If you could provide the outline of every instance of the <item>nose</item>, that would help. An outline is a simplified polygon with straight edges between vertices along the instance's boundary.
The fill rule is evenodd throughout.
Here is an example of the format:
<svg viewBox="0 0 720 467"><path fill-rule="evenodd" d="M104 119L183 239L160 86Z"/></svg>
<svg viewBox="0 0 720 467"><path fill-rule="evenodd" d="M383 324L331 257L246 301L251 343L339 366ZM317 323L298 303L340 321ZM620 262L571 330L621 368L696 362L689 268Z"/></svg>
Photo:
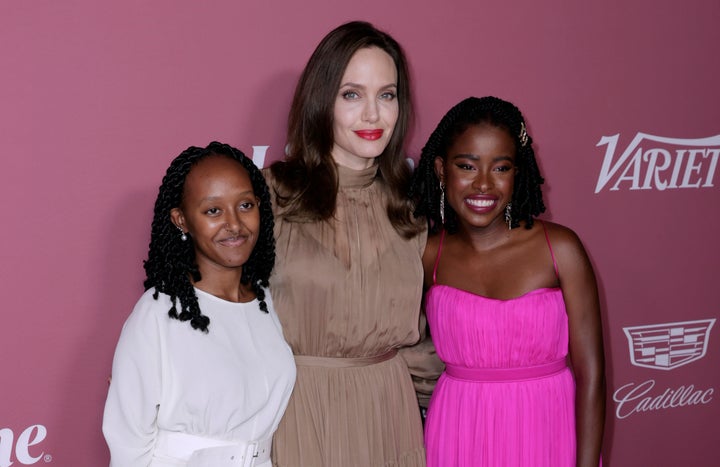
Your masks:
<svg viewBox="0 0 720 467"><path fill-rule="evenodd" d="M478 189L482 193L487 192L492 185L492 180L488 173L482 170L478 170L477 174L474 179L472 184L473 188Z"/></svg>
<svg viewBox="0 0 720 467"><path fill-rule="evenodd" d="M225 221L225 225L224 227L227 231L235 233L239 231L241 226L242 222L238 214L234 211L230 211L230 212L226 214Z"/></svg>
<svg viewBox="0 0 720 467"><path fill-rule="evenodd" d="M363 112L362 117L364 121L372 123L378 120L379 114L378 104L375 99L368 99L365 104L363 108Z"/></svg>

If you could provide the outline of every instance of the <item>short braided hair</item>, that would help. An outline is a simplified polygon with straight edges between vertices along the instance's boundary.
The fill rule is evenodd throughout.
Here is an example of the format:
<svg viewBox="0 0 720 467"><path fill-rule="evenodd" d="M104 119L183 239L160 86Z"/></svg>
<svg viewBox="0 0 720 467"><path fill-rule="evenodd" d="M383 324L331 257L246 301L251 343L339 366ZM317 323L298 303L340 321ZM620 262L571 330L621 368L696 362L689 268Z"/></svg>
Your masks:
<svg viewBox="0 0 720 467"><path fill-rule="evenodd" d="M485 123L507 130L514 142L517 150L515 164L518 170L515 176L511 210L512 227L518 227L520 222L524 220L526 228L531 228L535 217L545 211L541 188L544 180L540 173L532 146L532 138L527 134L523 117L519 109L511 103L495 97L489 96L481 98L471 97L467 98L456 105L447 112L431 135L422 150L420 160L411 184L410 195L416 203L415 216L426 216L430 233L438 232L442 226L439 203L440 196L439 179L435 172L434 161L436 157L446 158L448 150L459 136L470 126ZM446 202L444 227L450 234L458 230L458 218L454 210ZM525 139L524 144L521 140L522 135Z"/></svg>
<svg viewBox="0 0 720 467"><path fill-rule="evenodd" d="M264 288L269 287L269 278L275 263L274 223L269 192L264 178L255 164L240 151L226 144L212 142L205 148L191 146L173 160L164 177L155 203L148 257L144 264L146 275L144 283L145 290L155 287L154 299L161 292L170 296L173 305L168 311L169 317L183 321L189 321L193 329L208 333L209 318L201 313L192 283L202 279L196 262L195 249L192 241L182 241L177 227L172 223L170 213L172 209L180 207L186 178L194 166L200 161L210 156L226 157L239 162L248 173L255 196L259 198L260 229L256 245L242 269L241 283L250 285L258 300L260 310L268 312ZM178 298L181 304L179 314L176 306Z"/></svg>

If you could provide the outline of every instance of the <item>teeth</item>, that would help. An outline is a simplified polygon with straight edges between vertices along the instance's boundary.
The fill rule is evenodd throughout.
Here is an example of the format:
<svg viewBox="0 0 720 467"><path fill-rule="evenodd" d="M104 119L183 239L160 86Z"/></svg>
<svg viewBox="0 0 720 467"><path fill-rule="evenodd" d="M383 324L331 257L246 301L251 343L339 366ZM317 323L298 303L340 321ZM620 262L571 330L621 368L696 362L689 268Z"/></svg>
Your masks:
<svg viewBox="0 0 720 467"><path fill-rule="evenodd" d="M471 205L477 207L489 207L495 204L495 200L479 199L466 199L466 202Z"/></svg>

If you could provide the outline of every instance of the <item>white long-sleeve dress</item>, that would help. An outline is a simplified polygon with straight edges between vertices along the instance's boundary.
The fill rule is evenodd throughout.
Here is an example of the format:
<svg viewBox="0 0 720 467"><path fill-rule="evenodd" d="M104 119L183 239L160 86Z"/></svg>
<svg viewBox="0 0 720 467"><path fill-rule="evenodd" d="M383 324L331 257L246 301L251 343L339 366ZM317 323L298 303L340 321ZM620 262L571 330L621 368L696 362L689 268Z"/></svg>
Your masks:
<svg viewBox="0 0 720 467"><path fill-rule="evenodd" d="M193 330L189 323L170 318L167 313L171 306L170 297L161 293L156 301L152 296L155 290L150 289L140 299L123 327L113 360L112 379L104 411L103 432L111 453L110 467L184 466L185 462L173 458L173 453L157 452L158 439L165 434L187 434L206 439L244 443L271 438L286 408L295 380L295 366L291 350L285 341L269 292L265 295L269 313L261 312L257 299L247 303L228 302L195 288L201 312L210 318L209 333Z"/></svg>

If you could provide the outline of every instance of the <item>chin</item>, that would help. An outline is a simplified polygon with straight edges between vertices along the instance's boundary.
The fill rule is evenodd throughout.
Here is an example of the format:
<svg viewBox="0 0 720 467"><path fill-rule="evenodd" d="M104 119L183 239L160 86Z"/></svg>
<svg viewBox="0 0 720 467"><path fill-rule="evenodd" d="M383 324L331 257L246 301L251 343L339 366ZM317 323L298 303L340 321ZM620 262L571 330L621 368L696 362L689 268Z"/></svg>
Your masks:
<svg viewBox="0 0 720 467"><path fill-rule="evenodd" d="M360 153L359 157L367 159L375 159L379 157L383 152L386 148L385 144L381 147L376 147L366 151Z"/></svg>

